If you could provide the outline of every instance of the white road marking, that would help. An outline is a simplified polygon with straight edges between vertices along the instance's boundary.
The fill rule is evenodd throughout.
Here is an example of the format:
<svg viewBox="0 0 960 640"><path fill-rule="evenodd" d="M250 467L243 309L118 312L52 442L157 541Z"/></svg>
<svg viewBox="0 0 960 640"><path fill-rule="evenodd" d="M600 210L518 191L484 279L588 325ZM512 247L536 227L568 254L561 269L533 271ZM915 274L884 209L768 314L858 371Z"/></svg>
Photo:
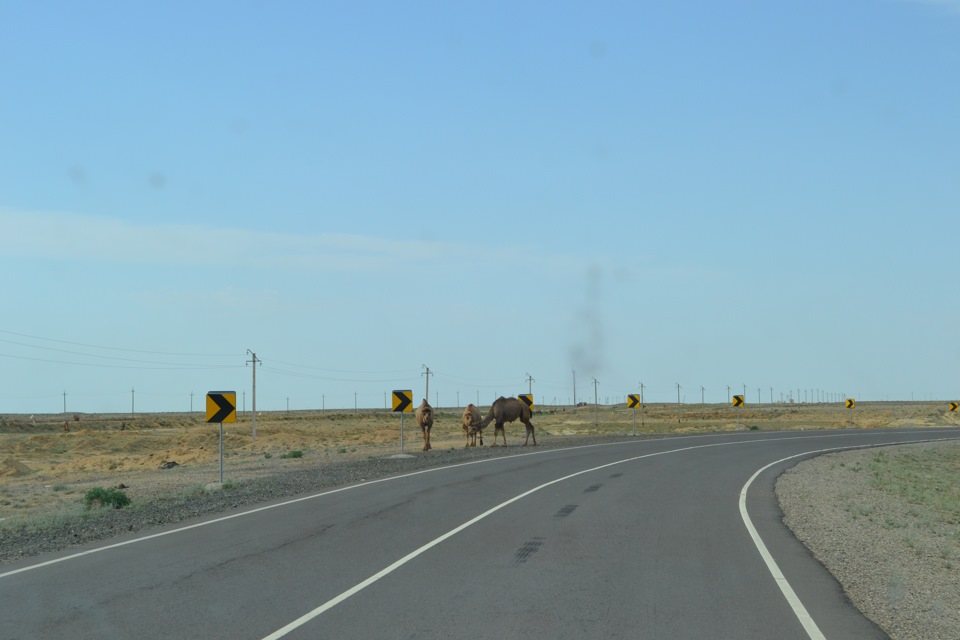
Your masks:
<svg viewBox="0 0 960 640"><path fill-rule="evenodd" d="M947 440L956 440L956 438L941 438L896 442L878 443L863 445L856 445L815 450L789 456L770 463L756 471L745 484L741 490L739 500L739 508L742 520L767 567L782 593L811 640L825 640L825 637L785 577L754 526L747 511L746 504L747 494L752 483L758 476L770 467L795 458L851 449L861 449L888 446L914 444Z"/></svg>
<svg viewBox="0 0 960 640"><path fill-rule="evenodd" d="M770 438L692 446L651 453L620 460L570 474L539 485L501 503L418 548L380 571L267 636L262 640L277 640L281 638L371 585L437 545L501 509L545 488L572 478L616 465L652 457L697 449L798 438ZM793 458L813 453L898 444L910 444L935 440L912 441L830 448L798 454L770 464L755 473L741 491L741 514L754 541L784 594L791 593L787 598L804 627L810 633L807 620L818 635L810 635L811 640L825 640L773 560L746 514L745 503L746 492L753 481L762 471L779 462ZM810 438L834 437L841 434L818 435ZM802 610L802 618L795 604Z"/></svg>
<svg viewBox="0 0 960 640"><path fill-rule="evenodd" d="M577 476L620 464L650 457L694 449L741 444L741 442L733 443L717 443L706 445L699 445L647 454L613 462L576 472L550 481L528 490L495 506L422 546L351 588L267 636L262 640L276 640L296 629L391 573L425 552L481 520L511 504L545 488Z"/></svg>

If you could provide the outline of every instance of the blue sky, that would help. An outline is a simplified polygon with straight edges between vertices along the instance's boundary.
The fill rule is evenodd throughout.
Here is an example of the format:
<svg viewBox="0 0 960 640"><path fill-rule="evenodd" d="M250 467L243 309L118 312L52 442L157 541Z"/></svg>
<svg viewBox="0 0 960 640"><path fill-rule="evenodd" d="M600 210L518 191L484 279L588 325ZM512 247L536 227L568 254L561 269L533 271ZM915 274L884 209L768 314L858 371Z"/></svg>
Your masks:
<svg viewBox="0 0 960 640"><path fill-rule="evenodd" d="M248 348L264 362L257 375L258 409L382 407L390 389L413 389L417 401L426 393L423 364L431 368L430 401L448 407L526 391L529 373L537 401L570 403L575 370L578 399L611 403L644 386L647 401L691 401L726 402L728 386L748 389L748 402L821 391L866 399L956 399L960 361L957 222L960 212L960 2L888 0L749 2L411 2L0 2L0 413L47 413L77 411L184 411L210 390L233 389L252 404Z"/></svg>

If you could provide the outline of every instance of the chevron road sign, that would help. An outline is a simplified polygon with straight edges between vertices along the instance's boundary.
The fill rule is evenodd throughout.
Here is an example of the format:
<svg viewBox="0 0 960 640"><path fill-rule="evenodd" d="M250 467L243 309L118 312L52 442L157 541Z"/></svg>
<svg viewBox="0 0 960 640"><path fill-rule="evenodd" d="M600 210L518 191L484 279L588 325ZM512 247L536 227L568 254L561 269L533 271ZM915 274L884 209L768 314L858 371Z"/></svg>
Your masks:
<svg viewBox="0 0 960 640"><path fill-rule="evenodd" d="M744 406L744 395L734 395L732 401L732 405L735 407L740 407Z"/></svg>
<svg viewBox="0 0 960 640"><path fill-rule="evenodd" d="M636 394L629 394L627 400L627 408L637 408L640 404L640 396Z"/></svg>
<svg viewBox="0 0 960 640"><path fill-rule="evenodd" d="M534 408L534 400L532 394L518 394L518 398L526 404L532 411Z"/></svg>
<svg viewBox="0 0 960 640"><path fill-rule="evenodd" d="M848 398L850 399L846 399L845 404L846 408L851 409L855 408L856 403L854 398Z"/></svg>
<svg viewBox="0 0 960 640"><path fill-rule="evenodd" d="M412 412L412 399L413 397L412 390L394 390L392 393L392 412Z"/></svg>
<svg viewBox="0 0 960 640"><path fill-rule="evenodd" d="M206 421L209 423L232 423L236 422L236 391L210 391L206 397Z"/></svg>
<svg viewBox="0 0 960 640"><path fill-rule="evenodd" d="M957 412L960 407L960 403L956 402L950 402L949 407L950 405L950 411Z"/></svg>

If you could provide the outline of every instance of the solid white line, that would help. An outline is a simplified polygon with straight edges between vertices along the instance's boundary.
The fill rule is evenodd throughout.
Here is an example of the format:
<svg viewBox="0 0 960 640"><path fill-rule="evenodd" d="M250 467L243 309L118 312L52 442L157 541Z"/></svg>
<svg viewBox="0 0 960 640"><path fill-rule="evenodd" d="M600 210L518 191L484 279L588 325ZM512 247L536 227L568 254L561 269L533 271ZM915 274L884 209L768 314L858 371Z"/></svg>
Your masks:
<svg viewBox="0 0 960 640"><path fill-rule="evenodd" d="M771 467L794 458L850 449L860 449L887 446L902 445L949 440L957 440L953 438L943 438L861 445L856 445L815 450L789 456L770 463L756 471L745 484L741 490L739 498L739 508L742 519L753 541L777 585L811 640L825 640L825 637L789 583L770 553L753 524L747 511L746 504L748 490L755 479L766 470Z"/></svg>

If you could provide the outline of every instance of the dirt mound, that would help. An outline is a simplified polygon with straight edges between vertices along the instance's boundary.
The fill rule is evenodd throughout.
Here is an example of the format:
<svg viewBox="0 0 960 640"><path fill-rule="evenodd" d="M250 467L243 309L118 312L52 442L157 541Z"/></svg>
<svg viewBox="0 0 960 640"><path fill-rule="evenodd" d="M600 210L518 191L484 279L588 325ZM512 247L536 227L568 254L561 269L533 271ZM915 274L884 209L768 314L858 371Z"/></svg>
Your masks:
<svg viewBox="0 0 960 640"><path fill-rule="evenodd" d="M0 463L0 476L17 477L28 475L34 472L31 468L17 460L9 458Z"/></svg>

